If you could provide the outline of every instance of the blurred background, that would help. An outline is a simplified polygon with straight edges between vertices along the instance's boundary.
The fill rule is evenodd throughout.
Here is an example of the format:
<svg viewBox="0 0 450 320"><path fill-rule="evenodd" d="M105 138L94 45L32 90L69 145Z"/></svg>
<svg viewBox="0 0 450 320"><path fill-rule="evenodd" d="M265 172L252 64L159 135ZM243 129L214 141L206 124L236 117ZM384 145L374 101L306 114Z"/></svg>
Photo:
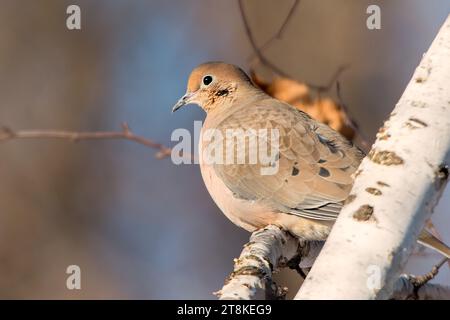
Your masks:
<svg viewBox="0 0 450 320"><path fill-rule="evenodd" d="M169 159L155 160L155 151L128 141L95 141L13 140L0 143L0 298L119 298L168 299L172 298L211 299L213 291L220 289L249 235L226 219L211 200L203 184L197 165L174 165ZM134 132L171 146L170 135L175 128L185 128L193 132L193 120L203 120L205 116L199 107L193 106L171 115L171 107L184 92L187 78L192 68L205 61L221 60L239 65L249 71L249 58L253 52L244 28L237 1L190 0L186 1L102 0L93 1L31 0L0 0L0 125L15 129L120 130L121 121L127 121ZM418 63L450 11L450 1L444 0L360 1L302 0L281 38L265 50L266 57L296 79L323 85L342 64L351 65L340 77L341 94L353 118L370 141L401 95ZM257 42L262 44L276 32L289 11L293 1L244 0L245 9ZM450 189L447 189L432 219L445 241L450 243ZM406 272L425 273L441 258L427 250L421 250L410 260ZM81 7L81 30L68 30L66 9L72 3ZM366 9L372 3L381 7L381 30L368 30ZM81 268L81 290L68 290L66 268L73 263ZM279 281L295 294L300 277L289 271L282 271ZM450 285L450 270L446 265L434 281ZM260 66L261 73L267 75L267 70Z"/></svg>

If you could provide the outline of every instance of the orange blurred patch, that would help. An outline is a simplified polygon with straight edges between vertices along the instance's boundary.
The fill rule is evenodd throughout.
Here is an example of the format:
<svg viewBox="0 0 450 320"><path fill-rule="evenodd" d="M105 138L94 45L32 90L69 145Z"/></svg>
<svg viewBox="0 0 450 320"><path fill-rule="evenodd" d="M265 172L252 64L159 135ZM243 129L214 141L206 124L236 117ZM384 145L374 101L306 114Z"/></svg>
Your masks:
<svg viewBox="0 0 450 320"><path fill-rule="evenodd" d="M343 135L348 139L352 140L355 135L355 131L346 121L347 117L341 106L332 99L328 97L312 97L310 88L304 83L288 78L277 76L271 82L267 82L252 72L251 76L254 83L260 87L264 91L272 97L290 104L305 112L316 120L326 124Z"/></svg>

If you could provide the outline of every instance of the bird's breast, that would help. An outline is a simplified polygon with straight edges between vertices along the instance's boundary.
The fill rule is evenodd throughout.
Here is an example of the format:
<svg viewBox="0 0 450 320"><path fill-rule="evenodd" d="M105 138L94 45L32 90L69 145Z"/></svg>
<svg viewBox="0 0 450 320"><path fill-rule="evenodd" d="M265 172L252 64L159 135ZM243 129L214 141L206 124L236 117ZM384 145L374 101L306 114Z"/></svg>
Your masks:
<svg viewBox="0 0 450 320"><path fill-rule="evenodd" d="M331 228L332 223L311 220L285 213L275 210L263 200L248 200L236 195L229 189L215 172L214 165L206 163L201 155L199 157L200 171L206 187L212 198L224 215L236 225L243 228L248 231L252 232L271 224L277 225L282 227L301 238L313 240L322 240L326 238ZM199 149L202 153L203 142L201 133L199 144Z"/></svg>

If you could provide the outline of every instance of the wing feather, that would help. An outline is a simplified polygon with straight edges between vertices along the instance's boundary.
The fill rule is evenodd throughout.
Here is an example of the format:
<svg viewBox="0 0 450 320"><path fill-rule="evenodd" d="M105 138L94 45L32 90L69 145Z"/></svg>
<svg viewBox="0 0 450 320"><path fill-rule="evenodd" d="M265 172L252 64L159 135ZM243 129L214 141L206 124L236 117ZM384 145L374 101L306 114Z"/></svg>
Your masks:
<svg viewBox="0 0 450 320"><path fill-rule="evenodd" d="M216 173L230 190L238 197L259 201L263 201L275 209L283 212L317 220L335 220L341 208L343 202L347 197L353 183L352 174L356 169L364 155L359 149L355 147L338 133L327 126L316 122L304 113L280 101L269 98L237 110L220 122L216 128L223 131L230 129L256 130L263 129L271 130L276 129L280 135L279 139L278 166L275 174L264 175L261 170L274 164L265 164L259 161L255 164L214 164L214 169ZM268 136L264 142L270 145L275 142ZM246 153L256 146L250 146L247 141L246 146ZM261 146L261 139L256 147ZM251 150L258 154L258 150Z"/></svg>

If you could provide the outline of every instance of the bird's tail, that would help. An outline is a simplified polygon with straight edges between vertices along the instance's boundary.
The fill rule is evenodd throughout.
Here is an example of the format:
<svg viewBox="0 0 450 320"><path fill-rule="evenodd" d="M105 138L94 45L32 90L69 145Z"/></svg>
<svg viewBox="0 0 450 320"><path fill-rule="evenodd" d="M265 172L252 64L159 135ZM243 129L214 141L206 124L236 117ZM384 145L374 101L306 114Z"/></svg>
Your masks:
<svg viewBox="0 0 450 320"><path fill-rule="evenodd" d="M449 247L444 243L438 239L428 231L424 229L423 229L418 238L417 242L440 253L449 259L450 259L450 247Z"/></svg>

